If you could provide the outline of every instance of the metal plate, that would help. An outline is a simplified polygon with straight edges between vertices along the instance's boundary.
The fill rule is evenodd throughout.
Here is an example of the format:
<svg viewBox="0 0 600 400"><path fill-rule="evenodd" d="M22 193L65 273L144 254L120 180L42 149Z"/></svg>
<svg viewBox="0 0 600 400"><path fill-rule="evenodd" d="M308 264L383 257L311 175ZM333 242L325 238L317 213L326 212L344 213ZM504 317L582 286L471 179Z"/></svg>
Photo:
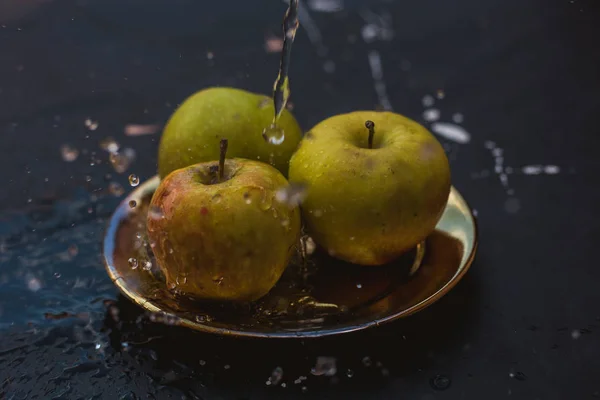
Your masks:
<svg viewBox="0 0 600 400"><path fill-rule="evenodd" d="M233 336L286 338L293 337L318 337L360 330L410 315L432 304L453 288L464 275L473 261L477 244L476 222L469 207L456 189L452 188L445 211L434 232L425 240L424 245L389 265L377 267L363 267L344 263L318 251L313 254L305 266L297 260L291 263L278 283L268 295L253 304L234 305L223 303L202 303L180 296L169 291L145 238L145 223L148 204L159 183L159 178L155 176L138 187L120 204L109 221L104 243L104 258L108 274L125 296L156 316L156 320L201 331ZM132 268L128 258L138 259L138 267ZM133 199L137 204L133 209L128 203Z"/></svg>

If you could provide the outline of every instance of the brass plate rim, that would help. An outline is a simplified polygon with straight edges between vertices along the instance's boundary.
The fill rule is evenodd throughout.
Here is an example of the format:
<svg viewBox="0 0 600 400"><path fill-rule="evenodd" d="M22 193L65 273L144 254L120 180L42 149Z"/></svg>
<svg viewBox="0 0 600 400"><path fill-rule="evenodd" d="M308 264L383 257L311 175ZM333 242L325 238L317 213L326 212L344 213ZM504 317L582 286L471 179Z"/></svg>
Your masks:
<svg viewBox="0 0 600 400"><path fill-rule="evenodd" d="M111 239L114 237L120 221L127 216L127 208L122 206L132 200L140 201L146 193L155 190L160 181L159 175L155 175L141 184L122 200L119 205L109 219L103 242L103 261L109 277L125 297L151 313L161 313L176 317L177 321L176 326L181 326L202 332L233 337L247 338L296 339L325 337L364 330L369 328L383 325L414 314L428 307L438 301L457 285L470 268L474 260L478 246L478 225L472 209L454 185L451 186L450 196L456 196L460 202L466 207L468 219L473 230L473 246L462 267L441 287L431 295L410 307L384 317L375 319L365 323L334 328L318 329L307 331L288 331L264 332L236 330L215 327L175 316L163 310L149 300L132 291L114 266L113 255L114 246Z"/></svg>

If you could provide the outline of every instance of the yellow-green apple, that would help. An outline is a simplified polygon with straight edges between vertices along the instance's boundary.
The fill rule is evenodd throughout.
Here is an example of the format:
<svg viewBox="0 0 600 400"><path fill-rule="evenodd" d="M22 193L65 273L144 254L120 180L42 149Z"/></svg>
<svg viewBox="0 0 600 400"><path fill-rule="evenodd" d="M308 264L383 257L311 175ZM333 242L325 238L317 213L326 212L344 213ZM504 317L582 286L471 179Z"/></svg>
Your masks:
<svg viewBox="0 0 600 400"><path fill-rule="evenodd" d="M274 113L274 107L271 98L239 89L227 87L211 87L197 92L186 99L171 116L164 129L160 140L158 156L158 168L160 177L164 179L171 171L197 163L218 160L219 156L218 149L220 140L225 137L230 141L229 156L256 160L271 164L287 177L290 158L302 137L302 132L296 120L288 110L283 111L277 124L284 134L283 142L277 145L267 142L263 137L263 130L271 125Z"/></svg>
<svg viewBox="0 0 600 400"><path fill-rule="evenodd" d="M358 111L331 117L319 123L307 133L290 162L289 183L302 183L308 187L301 207L307 229L316 242L334 256L350 263L365 265L380 265L391 261L412 248L432 232L443 212L448 199L451 183L449 162L440 143L426 128L412 120L393 112Z"/></svg>
<svg viewBox="0 0 600 400"><path fill-rule="evenodd" d="M301 221L299 208L280 203L275 200L276 193L289 185L286 179L277 169L263 162L239 158L225 159L226 142L222 141L221 159L192 165L173 171L163 179L152 198L147 223L148 234L154 254L170 288L196 299L228 301L253 301L265 295L276 283L285 269L299 239Z"/></svg>

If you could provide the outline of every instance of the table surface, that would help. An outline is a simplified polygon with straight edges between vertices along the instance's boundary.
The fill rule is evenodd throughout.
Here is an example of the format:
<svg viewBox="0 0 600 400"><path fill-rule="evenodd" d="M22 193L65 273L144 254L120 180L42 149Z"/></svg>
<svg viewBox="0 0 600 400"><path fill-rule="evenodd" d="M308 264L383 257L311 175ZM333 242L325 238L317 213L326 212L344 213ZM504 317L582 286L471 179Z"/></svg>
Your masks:
<svg viewBox="0 0 600 400"><path fill-rule="evenodd" d="M369 331L316 340L234 340L152 323L142 311L120 297L104 271L99 250L107 219L121 197L118 184L128 193L127 173L137 173L143 181L155 174L158 133L136 136L125 134L127 125L162 125L180 102L191 93L210 85L230 85L268 94L275 76L279 53L266 51L267 39L278 36L285 4L279 1L103 0L4 0L0 5L0 395L1 399L260 399L264 398L365 399L584 399L600 397L599 270L593 251L599 236L597 176L600 172L598 115L600 82L599 5L597 1L424 0L419 2L317 0L302 2L301 25L294 48L291 76L293 110L304 130L332 114L384 106L411 117L435 131L450 155L453 183L478 213L481 244L474 265L463 281L437 304L409 318ZM112 170L99 143L109 137L136 151L136 159L124 175ZM311 374L318 357L335 357L337 373L332 377ZM80 155L69 163L60 155L62 145L73 146ZM284 386L265 384L276 368L282 369Z"/></svg>

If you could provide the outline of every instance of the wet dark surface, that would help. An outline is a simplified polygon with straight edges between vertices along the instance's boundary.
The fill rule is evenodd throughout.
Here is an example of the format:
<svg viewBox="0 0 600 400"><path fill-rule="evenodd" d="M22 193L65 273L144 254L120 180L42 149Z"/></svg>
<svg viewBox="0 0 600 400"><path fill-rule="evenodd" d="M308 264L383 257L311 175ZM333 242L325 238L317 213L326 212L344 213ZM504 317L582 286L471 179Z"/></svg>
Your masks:
<svg viewBox="0 0 600 400"><path fill-rule="evenodd" d="M480 216L480 247L475 263L463 281L439 303L405 320L365 332L320 340L289 341L225 339L160 324L120 297L104 271L100 251L106 221L120 198L115 182L130 190L126 175L136 172L142 181L155 174L157 135L125 136L126 124L163 124L176 105L192 92L210 85L230 85L268 93L275 77L279 54L265 52L265 37L277 33L286 4L276 1L232 2L103 0L31 1L4 0L0 5L0 325L0 398L15 399L259 399L263 398L468 399L591 399L600 396L599 279L595 248L599 236L597 175L600 171L597 111L600 106L598 1L513 2L476 0L403 2L346 1L341 12L325 13L306 7L320 38L305 20L296 37L290 72L294 112L304 129L333 114L390 103L394 110L432 126L421 116L432 95L442 123L457 120L471 137L467 144L439 136L449 151L454 183ZM114 171L99 143L109 136L137 152L134 162L122 175ZM320 356L336 357L336 373L330 368L311 370ZM66 163L59 150L66 143L79 150L76 161ZM375 20L377 26L391 22L392 32L367 26ZM384 79L375 89L379 61Z"/></svg>

